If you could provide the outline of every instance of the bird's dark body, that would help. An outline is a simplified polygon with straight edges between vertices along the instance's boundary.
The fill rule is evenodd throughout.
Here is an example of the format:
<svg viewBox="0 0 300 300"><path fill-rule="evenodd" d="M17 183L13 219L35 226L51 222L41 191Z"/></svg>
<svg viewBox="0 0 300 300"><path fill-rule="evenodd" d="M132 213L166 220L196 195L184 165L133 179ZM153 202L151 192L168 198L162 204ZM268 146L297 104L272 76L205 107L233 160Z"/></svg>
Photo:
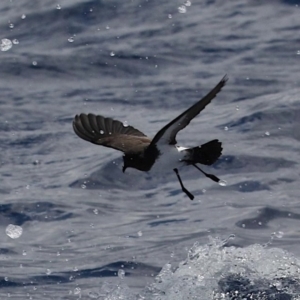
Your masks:
<svg viewBox="0 0 300 300"><path fill-rule="evenodd" d="M160 153L156 146L157 145L149 145L142 151L137 153L127 154L126 153L123 157L124 166L123 164L123 172L128 168L134 168L140 171L150 171L156 160L159 157Z"/></svg>
<svg viewBox="0 0 300 300"><path fill-rule="evenodd" d="M227 80L226 75L208 94L185 111L165 126L151 139L143 133L131 126L125 126L122 122L98 115L90 114L84 114L76 115L73 122L73 128L76 134L81 138L94 144L109 147L124 152L123 161L124 161L123 172L128 168L133 168L142 171L150 171L157 162L158 158L161 163L165 156L166 160L171 153L174 159L171 165L166 164L162 166L169 167L175 171L183 191L192 199L195 197L188 191L184 187L178 172L177 165L192 165L202 172L206 176L219 183L219 178L211 174L207 174L195 165L198 163L206 165L211 165L219 158L222 152L221 142L217 140L213 140L197 147L180 149L174 145L177 145L176 134L190 123L190 121L204 109L224 86Z"/></svg>

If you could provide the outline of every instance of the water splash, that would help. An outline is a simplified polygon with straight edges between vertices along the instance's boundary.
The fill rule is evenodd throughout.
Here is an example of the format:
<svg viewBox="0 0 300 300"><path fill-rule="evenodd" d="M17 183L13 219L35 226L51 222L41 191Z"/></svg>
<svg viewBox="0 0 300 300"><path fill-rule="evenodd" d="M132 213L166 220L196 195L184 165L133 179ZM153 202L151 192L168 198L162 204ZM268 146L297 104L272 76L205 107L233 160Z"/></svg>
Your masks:
<svg viewBox="0 0 300 300"><path fill-rule="evenodd" d="M22 227L21 227L17 225L9 224L6 228L6 232L7 236L8 236L13 239L17 239L18 238L22 235L23 231Z"/></svg>
<svg viewBox="0 0 300 300"><path fill-rule="evenodd" d="M182 13L186 13L187 10L185 5L182 5L178 7L179 14L180 13L184 14Z"/></svg>
<svg viewBox="0 0 300 300"><path fill-rule="evenodd" d="M1 42L0 47L1 51L7 51L11 49L13 44L11 43L13 42L9 39L4 38L4 39L1 40Z"/></svg>
<svg viewBox="0 0 300 300"><path fill-rule="evenodd" d="M221 186L226 186L227 185L227 181L223 180L221 180L217 183Z"/></svg>
<svg viewBox="0 0 300 300"><path fill-rule="evenodd" d="M123 269L119 269L118 272L118 276L120 279L124 279L125 275L125 271Z"/></svg>

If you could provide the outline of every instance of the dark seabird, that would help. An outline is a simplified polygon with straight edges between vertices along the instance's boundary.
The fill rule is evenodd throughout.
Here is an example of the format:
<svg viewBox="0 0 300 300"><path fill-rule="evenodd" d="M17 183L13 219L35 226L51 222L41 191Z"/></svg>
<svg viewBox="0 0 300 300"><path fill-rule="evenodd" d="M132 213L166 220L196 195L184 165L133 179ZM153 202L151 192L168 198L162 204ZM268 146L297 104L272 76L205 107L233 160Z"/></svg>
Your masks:
<svg viewBox="0 0 300 300"><path fill-rule="evenodd" d="M141 171L154 171L163 172L167 170L173 170L177 177L183 192L193 201L194 197L184 186L179 173L178 168L185 165L192 165L200 171L207 177L221 184L222 182L219 178L212 174L208 174L201 169L195 164L212 165L221 155L222 151L221 142L216 139L210 141L200 146L188 148L177 146L176 136L178 132L187 126L193 118L199 114L211 101L220 91L228 79L226 75L208 94L166 125L155 135L153 139L149 138L145 134L131 126L125 126L122 122L98 115L91 114L84 114L76 115L73 121L73 128L76 134L81 138L94 144L109 147L123 152L123 172L128 168L134 168Z"/></svg>

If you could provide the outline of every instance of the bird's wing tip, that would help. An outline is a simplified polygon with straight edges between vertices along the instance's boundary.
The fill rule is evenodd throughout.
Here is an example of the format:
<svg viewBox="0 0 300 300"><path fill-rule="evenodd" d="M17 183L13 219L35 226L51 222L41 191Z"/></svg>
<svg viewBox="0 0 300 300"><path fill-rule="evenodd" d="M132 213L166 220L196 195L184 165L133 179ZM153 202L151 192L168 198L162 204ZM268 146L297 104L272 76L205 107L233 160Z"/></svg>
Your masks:
<svg viewBox="0 0 300 300"><path fill-rule="evenodd" d="M229 80L229 78L227 74L225 74L222 79L221 81L225 83Z"/></svg>

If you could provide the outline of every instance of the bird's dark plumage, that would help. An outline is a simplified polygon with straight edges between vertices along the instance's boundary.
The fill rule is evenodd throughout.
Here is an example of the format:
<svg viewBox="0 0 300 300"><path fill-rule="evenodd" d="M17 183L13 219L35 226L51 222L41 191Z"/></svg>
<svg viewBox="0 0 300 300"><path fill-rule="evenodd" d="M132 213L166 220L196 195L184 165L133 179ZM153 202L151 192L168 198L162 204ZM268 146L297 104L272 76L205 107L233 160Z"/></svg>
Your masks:
<svg viewBox="0 0 300 300"><path fill-rule="evenodd" d="M187 149L186 150L190 155L187 157L189 158L184 161L188 163L186 164L190 164L199 163L205 165L211 165L216 162L219 157L221 156L222 150L222 144L220 141L216 140L212 140L212 141L206 143L200 146Z"/></svg>
<svg viewBox="0 0 300 300"><path fill-rule="evenodd" d="M125 153L134 153L143 151L150 144L151 140L147 137L143 133L131 126L125 126L122 122L108 118L99 115L89 114L79 114L81 115L76 115L73 121L73 128L76 134L81 138L94 144L100 145L116 149L121 151Z"/></svg>
<svg viewBox="0 0 300 300"><path fill-rule="evenodd" d="M212 174L207 174L195 164L211 165L219 158L222 152L222 144L217 140L213 140L197 147L191 148L175 147L176 143L176 136L178 132L186 127L194 117L198 115L216 96L227 82L227 76L224 76L222 80L204 97L189 108L158 131L152 140L143 133L131 126L125 126L122 122L98 115L91 114L84 114L76 115L73 121L73 128L76 134L81 138L94 144L108 147L124 152L123 160L124 164L123 168L123 172L129 167L137 169L141 171L148 171L156 168L159 170L171 169L175 172L181 186L183 192L192 200L194 197L184 186L177 167L184 165L192 165L200 171L207 177L216 182L220 182L219 178Z"/></svg>
<svg viewBox="0 0 300 300"><path fill-rule="evenodd" d="M165 126L156 134L151 143L151 144L155 144L162 139L166 139L167 144L173 145L177 144L176 137L177 133L188 125L192 119L200 113L211 101L218 94L222 88L226 83L228 79L226 74L221 81L204 97L173 120Z"/></svg>

